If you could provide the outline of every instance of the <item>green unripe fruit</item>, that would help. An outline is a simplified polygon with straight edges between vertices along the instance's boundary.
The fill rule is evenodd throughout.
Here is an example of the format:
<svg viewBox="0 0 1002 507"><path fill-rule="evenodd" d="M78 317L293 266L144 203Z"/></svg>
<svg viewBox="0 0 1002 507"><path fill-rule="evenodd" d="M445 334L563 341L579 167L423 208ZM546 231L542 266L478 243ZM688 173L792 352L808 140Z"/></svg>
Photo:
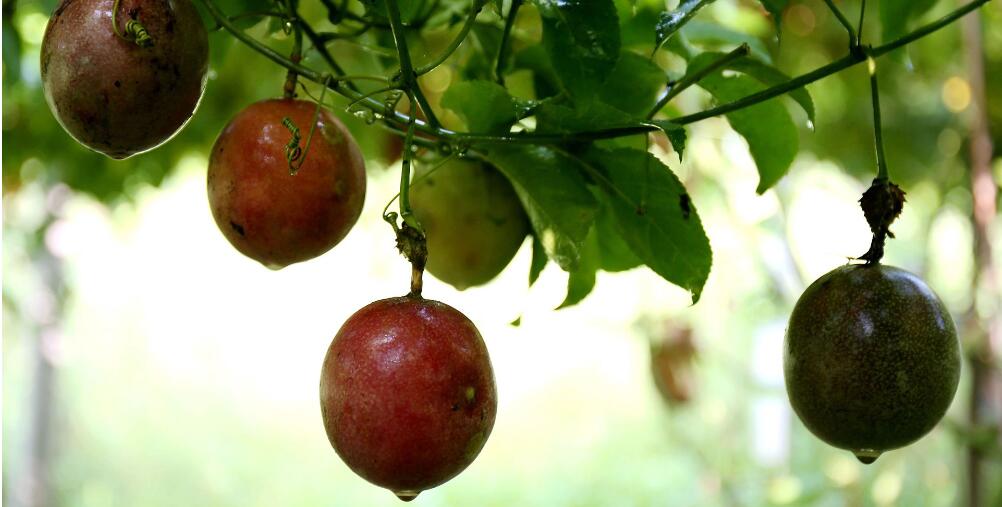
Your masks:
<svg viewBox="0 0 1002 507"><path fill-rule="evenodd" d="M511 260L529 232L528 218L511 184L494 168L486 164L456 159L451 159L436 169L435 165L418 167L410 195L413 212L424 228L427 236L428 257L426 270L439 279L461 290L486 283L499 274Z"/></svg>
<svg viewBox="0 0 1002 507"><path fill-rule="evenodd" d="M850 264L835 269L821 277L808 287L795 305L786 334L784 360L785 381L791 405L805 426L816 436L833 446L852 451L863 463L872 463L882 452L906 446L928 433L945 414L957 389L960 371L960 351L955 326L943 303L921 279L906 271L891 266Z"/></svg>

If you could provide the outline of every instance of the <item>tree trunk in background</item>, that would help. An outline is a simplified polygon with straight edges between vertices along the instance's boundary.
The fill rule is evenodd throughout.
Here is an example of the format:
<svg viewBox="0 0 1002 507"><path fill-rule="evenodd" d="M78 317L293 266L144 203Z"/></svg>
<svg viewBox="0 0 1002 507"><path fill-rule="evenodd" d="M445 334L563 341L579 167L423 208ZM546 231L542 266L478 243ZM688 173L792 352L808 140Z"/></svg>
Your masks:
<svg viewBox="0 0 1002 507"><path fill-rule="evenodd" d="M965 330L971 341L968 356L971 372L972 386L968 412L970 429L975 431L989 425L998 425L1002 411L1002 379L994 366L996 351L1002 349L1002 325L999 313L999 291L993 259L991 231L996 215L997 186L993 179L991 167L993 148L989 131L981 14L976 12L964 18L962 24L972 102L969 144L970 180L973 206L972 216L975 270L972 305L967 313ZM968 445L967 503L971 507L986 505L983 476L983 449L978 445ZM980 300L982 311L978 311ZM985 315L984 308L990 309Z"/></svg>
<svg viewBox="0 0 1002 507"><path fill-rule="evenodd" d="M53 414L56 403L56 371L54 360L57 356L62 327L66 289L64 277L63 261L48 250L45 243L45 236L51 225L60 218L64 202L68 197L68 189L59 186L48 193L49 218L38 233L34 248L34 266L49 293L46 301L52 304L38 304L40 308L32 309L26 317L35 321L28 324L34 335L29 337L32 368L27 405L26 431L21 464L16 465L11 478L14 480L12 496L8 499L15 507L44 507L54 505L55 501L50 475L53 459Z"/></svg>

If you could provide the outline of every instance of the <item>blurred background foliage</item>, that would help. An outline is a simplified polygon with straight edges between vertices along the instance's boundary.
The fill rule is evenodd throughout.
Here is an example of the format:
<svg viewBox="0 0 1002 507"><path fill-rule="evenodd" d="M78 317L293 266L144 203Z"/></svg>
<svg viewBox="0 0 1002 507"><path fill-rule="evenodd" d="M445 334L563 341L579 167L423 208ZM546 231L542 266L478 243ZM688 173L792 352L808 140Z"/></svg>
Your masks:
<svg viewBox="0 0 1002 507"><path fill-rule="evenodd" d="M204 196L205 161L214 138L233 114L252 101L280 95L285 73L220 30L210 33L211 65L208 89L194 118L178 136L157 150L118 163L85 149L68 138L49 112L39 86L38 49L55 0L3 1L3 500L14 505L396 505L397 499L353 476L328 447L317 410L316 376L329 339L348 315L369 301L403 292L409 272L379 214L396 187L395 140L380 127L336 108L366 152L371 183L362 220L344 243L322 258L272 274L233 251L215 229ZM600 273L596 291L578 307L553 312L562 299L566 275L551 265L532 289L526 288L529 244L495 283L460 293L432 280L425 292L464 311L477 323L491 348L501 397L497 427L479 460L457 479L418 498L424 505L970 505L968 451L980 448L983 469L976 485L982 505L1002 505L1002 456L997 419L970 423L973 377L967 364L953 408L932 435L867 467L812 438L788 408L782 381L782 335L791 306L807 282L866 249L869 233L855 202L875 172L868 85L862 65L809 86L818 112L813 126L791 106L801 129L801 151L788 176L761 197L755 194L757 175L744 142L719 118L692 125L684 163L655 143L654 149L685 183L701 214L714 251L714 268L698 305L650 272ZM1002 220L989 232L995 280L978 277L968 143L974 108L966 44L957 23L880 62L885 139L892 176L910 196L885 260L923 275L949 305L968 351L981 346L985 327L999 325L998 287L1002 285ZM781 38L757 1L720 0L703 11L687 30L728 49L744 39L791 76L845 55L846 35L821 1L790 1L784 9ZM990 132L1002 147L1002 5L993 1L980 11ZM339 61L354 72L381 74L393 66L386 31L376 30L331 45ZM622 0L624 47L649 55L653 24L666 1ZM439 25L414 40L416 54L434 55L452 39L459 17L445 9ZM446 65L421 81L434 103L452 83L469 77ZM487 13L458 57L496 42L497 21ZM275 49L287 54L291 40L269 22L243 24ZM705 92L693 89L680 95L676 108L691 113L710 103ZM539 17L527 6L515 28L525 39L539 38ZM304 15L327 29L323 2L302 2ZM268 2L219 1L227 13L251 10ZM921 19L931 19L960 5L943 0ZM1002 179L1002 159L992 158L995 188ZM672 57L659 54L659 66L679 72ZM999 356L987 361L997 389ZM876 16L871 16L864 33L880 34ZM533 76L525 71L512 74L510 87ZM844 12L858 13L858 1L841 1ZM305 63L322 68L318 55L308 52Z"/></svg>

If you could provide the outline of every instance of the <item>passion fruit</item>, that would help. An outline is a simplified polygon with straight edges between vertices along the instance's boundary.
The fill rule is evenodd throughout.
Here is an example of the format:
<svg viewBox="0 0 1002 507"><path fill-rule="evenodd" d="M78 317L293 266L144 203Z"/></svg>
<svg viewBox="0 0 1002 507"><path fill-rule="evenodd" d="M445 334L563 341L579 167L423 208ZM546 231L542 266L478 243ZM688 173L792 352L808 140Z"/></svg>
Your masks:
<svg viewBox="0 0 1002 507"><path fill-rule="evenodd" d="M115 159L123 159L159 146L180 131L192 116L203 94L208 70L208 40L206 30L194 5L188 0L61 0L53 13L46 28L40 52L41 83L47 101L56 119L72 137L85 146ZM141 27L140 36L123 35L131 27Z"/></svg>
<svg viewBox="0 0 1002 507"><path fill-rule="evenodd" d="M434 276L460 290L485 284L497 276L511 262L530 230L528 217L511 184L497 169L487 164L459 159L451 159L439 165L423 165L417 167L410 195L414 213L426 230L428 255L426 270Z"/></svg>
<svg viewBox="0 0 1002 507"><path fill-rule="evenodd" d="M784 348L785 381L790 402L800 419L813 434L830 445L851 451L864 463L872 463L881 453L913 443L931 431L948 409L958 385L961 364L959 344L954 323L940 299L918 276L898 268L879 264L866 265L850 264L835 269L821 277L807 288L794 307L787 330Z"/></svg>
<svg viewBox="0 0 1002 507"><path fill-rule="evenodd" d="M272 269L280 269L291 264L312 259L330 250L346 237L360 216L366 192L366 175L363 155L350 131L331 113L322 109L317 117L316 105L307 101L287 99L272 99L254 103L239 112L222 131L215 143L210 157L207 178L208 199L213 216L221 232L238 251ZM289 142L295 138L286 125L289 120L303 132L300 146L306 146L308 133L313 122L314 135L301 153L296 173L292 175L287 157Z"/></svg>
<svg viewBox="0 0 1002 507"><path fill-rule="evenodd" d="M410 295L376 301L359 310L345 322L331 343L323 363L320 384L321 415L328 438L335 451L353 471L373 484L389 489L402 500L412 501L420 492L437 486L453 478L469 466L479 454L492 430L497 410L497 395L493 371L486 346L477 328L464 314L444 303Z"/></svg>

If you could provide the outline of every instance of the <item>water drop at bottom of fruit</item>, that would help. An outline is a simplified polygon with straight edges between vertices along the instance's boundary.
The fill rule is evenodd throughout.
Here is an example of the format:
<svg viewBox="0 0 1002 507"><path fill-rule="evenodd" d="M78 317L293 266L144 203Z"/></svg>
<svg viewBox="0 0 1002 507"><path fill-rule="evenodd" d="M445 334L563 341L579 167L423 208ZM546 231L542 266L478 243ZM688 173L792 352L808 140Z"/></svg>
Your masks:
<svg viewBox="0 0 1002 507"><path fill-rule="evenodd" d="M862 449L858 450L852 451L855 456L861 463L869 465L876 461L877 458L881 455L880 451L869 449Z"/></svg>
<svg viewBox="0 0 1002 507"><path fill-rule="evenodd" d="M395 491L394 494L401 500L405 502L409 502L415 499L419 495L420 491L404 490L406 491Z"/></svg>

